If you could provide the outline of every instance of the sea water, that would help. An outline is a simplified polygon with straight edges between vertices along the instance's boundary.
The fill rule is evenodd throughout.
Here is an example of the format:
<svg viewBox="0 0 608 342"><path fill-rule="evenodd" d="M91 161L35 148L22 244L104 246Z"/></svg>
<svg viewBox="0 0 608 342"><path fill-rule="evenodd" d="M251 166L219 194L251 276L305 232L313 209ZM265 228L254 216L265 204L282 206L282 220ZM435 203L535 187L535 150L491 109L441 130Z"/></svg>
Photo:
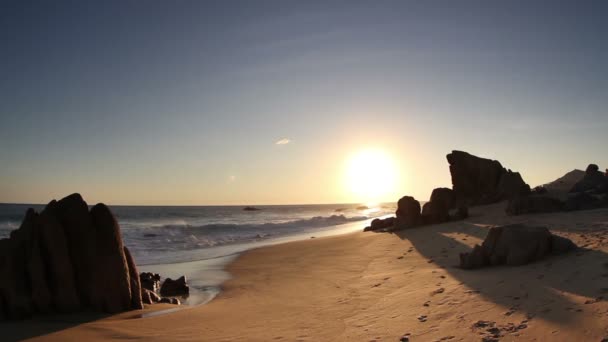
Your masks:
<svg viewBox="0 0 608 342"><path fill-rule="evenodd" d="M256 206L254 210L246 210L241 206L109 206L120 225L124 242L133 255L140 271L151 271L173 279L185 274L191 288L191 296L185 301L189 304L200 304L210 301L219 291L221 283L230 278L224 267L243 251L268 245L303 239L333 235L362 230L374 218L393 214L397 204L387 203L376 205L345 204ZM44 205L0 204L0 238L8 237L11 231L18 228L27 209L31 207L38 211L43 209Z"/></svg>

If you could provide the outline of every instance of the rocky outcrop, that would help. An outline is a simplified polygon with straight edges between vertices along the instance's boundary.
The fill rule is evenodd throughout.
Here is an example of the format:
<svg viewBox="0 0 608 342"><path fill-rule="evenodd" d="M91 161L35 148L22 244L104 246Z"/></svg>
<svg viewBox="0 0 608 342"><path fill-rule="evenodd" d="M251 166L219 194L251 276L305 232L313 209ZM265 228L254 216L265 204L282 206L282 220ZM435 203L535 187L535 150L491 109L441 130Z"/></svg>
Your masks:
<svg viewBox="0 0 608 342"><path fill-rule="evenodd" d="M143 288L149 290L153 292L158 292L160 289L160 280L161 278L159 274L150 272L144 272L139 275L142 289Z"/></svg>
<svg viewBox="0 0 608 342"><path fill-rule="evenodd" d="M405 196L398 200L398 207L396 211L395 228L400 229L412 227L419 225L421 221L421 207L419 202L414 198L410 196Z"/></svg>
<svg viewBox="0 0 608 342"><path fill-rule="evenodd" d="M53 312L75 312L81 310L91 310L107 312L115 312L141 308L142 304L139 279L135 263L127 249L123 245L119 226L109 209L104 204L98 204L89 211L87 204L79 194L73 194L59 201L51 201L40 214L31 209L27 211L20 228L12 232L9 239L0 240L0 318L13 319L25 318L35 314Z"/></svg>
<svg viewBox="0 0 608 342"><path fill-rule="evenodd" d="M432 191L430 201L425 204L422 209L422 219L425 224L430 224L441 223L449 221L450 219L449 211L455 206L455 196L453 190L446 188L437 188Z"/></svg>
<svg viewBox="0 0 608 342"><path fill-rule="evenodd" d="M160 292L161 296L166 297L173 297L177 296L186 297L189 295L189 287L186 280L185 276L181 276L181 277L175 280L169 278L165 279L161 287Z"/></svg>
<svg viewBox="0 0 608 342"><path fill-rule="evenodd" d="M476 245L470 253L460 253L460 267L466 269L473 269L488 266L505 265L512 266L516 266L525 264L539 260L549 255L553 255L565 253L576 248L576 245L570 240L550 233L548 229L544 227L532 227L519 224L496 227L490 229L482 245Z"/></svg>
<svg viewBox="0 0 608 342"><path fill-rule="evenodd" d="M506 169L498 161L478 157L462 151L454 151L446 156L450 167L453 189L457 203L471 205L488 204L511 198L515 196L524 195L530 192L530 187L523 180L520 174Z"/></svg>
<svg viewBox="0 0 608 342"><path fill-rule="evenodd" d="M608 176L604 173L599 171L599 167L595 164L590 164L586 169L583 179L578 182L574 185L570 191L572 193L586 192L601 193L608 193Z"/></svg>
<svg viewBox="0 0 608 342"><path fill-rule="evenodd" d="M371 221L370 226L365 227L364 231L380 231L391 230L394 228L395 222L396 217L387 217L389 218L381 219L377 218Z"/></svg>

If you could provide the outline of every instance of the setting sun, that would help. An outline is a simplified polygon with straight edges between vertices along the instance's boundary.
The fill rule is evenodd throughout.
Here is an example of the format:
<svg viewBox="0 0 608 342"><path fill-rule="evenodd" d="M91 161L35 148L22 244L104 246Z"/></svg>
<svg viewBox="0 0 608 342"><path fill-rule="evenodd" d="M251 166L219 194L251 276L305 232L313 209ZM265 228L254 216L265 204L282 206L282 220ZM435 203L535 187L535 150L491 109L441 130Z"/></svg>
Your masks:
<svg viewBox="0 0 608 342"><path fill-rule="evenodd" d="M368 149L357 152L348 159L346 169L346 188L350 191L357 201L368 202L382 201L385 196L395 189L397 177L396 167L391 157L383 151L374 149Z"/></svg>

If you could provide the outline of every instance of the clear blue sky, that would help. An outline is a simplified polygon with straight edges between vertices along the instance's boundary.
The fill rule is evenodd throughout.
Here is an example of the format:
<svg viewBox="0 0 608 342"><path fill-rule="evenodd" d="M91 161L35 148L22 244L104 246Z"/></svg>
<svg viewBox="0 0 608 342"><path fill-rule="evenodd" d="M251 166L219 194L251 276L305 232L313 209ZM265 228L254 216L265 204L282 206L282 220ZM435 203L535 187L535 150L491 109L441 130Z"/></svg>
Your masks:
<svg viewBox="0 0 608 342"><path fill-rule="evenodd" d="M342 186L345 160L359 149L376 148L391 155L401 181L382 200L394 200L407 193L425 200L433 187L451 185L445 154L454 148L500 160L505 166L521 172L528 183L535 186L593 162L608 168L608 2L604 1L322 1L2 1L0 5L0 202L43 202L78 190L91 202L103 201L115 204L325 203L359 201ZM290 139L288 144L275 144L281 139Z"/></svg>

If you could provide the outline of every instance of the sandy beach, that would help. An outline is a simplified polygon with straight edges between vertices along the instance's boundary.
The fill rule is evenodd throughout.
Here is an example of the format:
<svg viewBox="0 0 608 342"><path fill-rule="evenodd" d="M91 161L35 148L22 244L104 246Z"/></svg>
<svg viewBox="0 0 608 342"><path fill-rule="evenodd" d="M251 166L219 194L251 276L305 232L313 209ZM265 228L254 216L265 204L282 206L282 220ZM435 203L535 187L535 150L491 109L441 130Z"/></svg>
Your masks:
<svg viewBox="0 0 608 342"><path fill-rule="evenodd" d="M601 298L608 296L608 251L605 243L608 238L608 209L511 217L504 214L505 202L492 205L472 208L470 218L464 221L422 227L401 231L396 234L363 232L288 243L247 251L228 267L233 278L224 283L222 293L207 305L185 308L169 314L140 318L141 312L133 311L109 317L86 317L90 322L82 322L82 316L55 317L1 324L3 333L9 340L25 338L46 341L95 341L104 339L210 341L397 341L407 333L412 341L463 341L480 340L496 329L500 330L501 340L551 341L600 341L608 335L608 303ZM464 270L457 268L459 252L467 251L482 240L489 226L517 222L547 226L554 233L570 238L584 249L520 267L496 267L478 270ZM154 310L171 308L167 305L154 305Z"/></svg>

